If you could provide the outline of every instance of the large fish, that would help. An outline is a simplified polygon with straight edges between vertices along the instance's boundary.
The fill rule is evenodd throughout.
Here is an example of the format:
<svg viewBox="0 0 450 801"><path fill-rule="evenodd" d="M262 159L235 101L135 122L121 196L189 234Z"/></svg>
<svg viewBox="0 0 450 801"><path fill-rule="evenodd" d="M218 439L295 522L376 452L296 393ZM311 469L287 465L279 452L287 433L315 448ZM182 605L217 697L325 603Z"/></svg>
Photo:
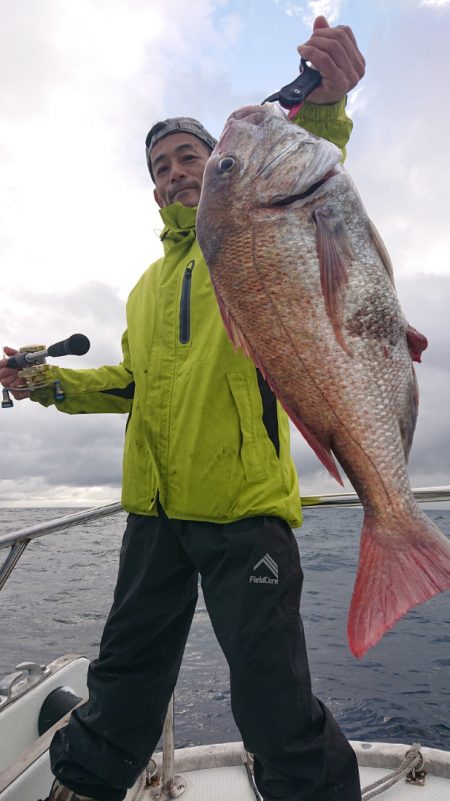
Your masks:
<svg viewBox="0 0 450 801"><path fill-rule="evenodd" d="M331 474L340 482L336 455L365 508L358 569L349 615L348 634L353 654L361 656L409 609L450 587L450 542L422 512L412 494L406 466L417 418L418 392L412 359L418 360L427 340L406 322L396 294L389 257L346 170L339 163L341 152L333 145L296 126L271 106L250 106L232 114L207 165L197 219L198 241L207 262L226 328L233 343L242 347L264 374L284 408Z"/></svg>

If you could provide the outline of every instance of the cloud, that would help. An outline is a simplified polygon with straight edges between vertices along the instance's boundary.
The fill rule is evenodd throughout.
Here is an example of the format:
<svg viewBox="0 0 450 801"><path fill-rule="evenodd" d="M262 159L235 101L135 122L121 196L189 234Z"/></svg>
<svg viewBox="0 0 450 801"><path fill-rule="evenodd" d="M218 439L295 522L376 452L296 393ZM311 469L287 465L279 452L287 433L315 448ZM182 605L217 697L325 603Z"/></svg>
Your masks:
<svg viewBox="0 0 450 801"><path fill-rule="evenodd" d="M26 401L16 402L13 409L1 410L2 453L7 455L7 461L3 465L0 489L2 504L15 502L20 499L31 505L47 499L61 505L88 505L96 499L105 502L120 499L120 491L123 441L125 425L125 415L85 415L81 416L63 415L54 408L47 409Z"/></svg>
<svg viewBox="0 0 450 801"><path fill-rule="evenodd" d="M224 4L202 0L190 5L181 0L138 0L125 6L121 0L84 0L83 4L64 0L29 0L26 6L9 1L0 5L0 65L6 78L0 85L0 246L2 254L3 285L0 299L1 343L16 346L34 343L49 344L79 330L91 339L91 350L83 358L65 357L65 366L86 367L120 361L120 337L125 326L124 299L149 263L161 255L159 236L162 225L152 194L152 185L144 165L144 141L148 128L158 118L186 113L215 123L218 134L230 109L242 104L240 95L234 95L225 75L231 49L242 33L241 18ZM124 418L118 415L72 417L25 401L0 412L0 427L3 453L8 454L0 481L3 503L9 498L69 502L120 493Z"/></svg>
<svg viewBox="0 0 450 801"><path fill-rule="evenodd" d="M395 26L374 27L374 41L367 58L367 71L361 91L352 108L354 131L348 150L347 167L354 179L369 213L384 239L391 256L397 277L425 273L437 275L449 275L450 235L447 222L447 191L450 142L446 132L450 125L450 109L443 99L443 85L438 77L448 72L448 28L434 15L418 12L404 17L401 38ZM424 41L429 52L433 51L433 77L417 55L424 49ZM381 42L384 53L396 48L396 60L376 57Z"/></svg>
<svg viewBox="0 0 450 801"><path fill-rule="evenodd" d="M445 7L450 6L450 0L420 0L419 5L419 6L432 7L441 8Z"/></svg>
<svg viewBox="0 0 450 801"><path fill-rule="evenodd" d="M5 79L0 88L0 154L3 162L0 183L0 244L13 284L21 286L31 273L36 281L49 275L55 289L63 289L78 279L87 280L95 269L97 278L108 279L125 293L149 263L160 254L160 244L152 232L162 225L152 197L152 186L144 167L144 135L157 118L186 113L208 119L222 107L222 121L238 102L222 79L217 93L218 78L225 70L231 47L240 36L240 16L206 0L190 5L179 0L137 1L125 7L122 0L71 2L67 0L30 0L25 15L23 4L3 3L0 9L0 51Z"/></svg>
<svg viewBox="0 0 450 801"><path fill-rule="evenodd" d="M338 20L346 0L308 0L301 3L291 2L291 0L274 0L274 2L282 8L288 16L296 16L301 17L304 23L309 27L317 16L321 15L325 16L330 25L334 23Z"/></svg>
<svg viewBox="0 0 450 801"><path fill-rule="evenodd" d="M14 409L0 410L0 432L3 453L8 455L1 472L0 495L3 504L14 504L21 500L29 505L44 501L51 505L94 505L119 500L125 416L112 414L75 416L62 414L53 407L46 409L28 401L14 401ZM120 345L121 335L126 326L124 302L111 287L97 282L92 282L63 293L45 293L41 291L25 289L2 321L4 344L15 346L38 343L46 346L75 332L85 333L91 340L91 350L83 357L69 356L55 360L49 360L74 369L94 367L104 364L118 364L122 357ZM7 297L2 300L8 305Z"/></svg>
<svg viewBox="0 0 450 801"><path fill-rule="evenodd" d="M125 304L117 292L110 286L97 282L88 282L68 291L57 293L26 289L19 293L9 293L6 287L1 304L9 311L2 316L2 345L20 347L31 344L40 344L48 346L75 333L83 333L90 339L91 345L90 351L84 357L64 356L64 366L85 368L102 364L117 364L121 359L120 338L126 327Z"/></svg>
<svg viewBox="0 0 450 801"><path fill-rule="evenodd" d="M355 123L346 163L392 256L400 299L410 322L429 336L430 345L418 370L422 401L410 465L413 483L444 483L449 467L445 444L449 441L448 355L449 261L450 245L447 219L450 110L445 101L448 66L448 28L443 22L449 2L403 2L374 4L362 18L357 2L276 2L261 14L261 3L242 4L231 0L201 0L187 5L183 0L135 0L129 5L120 0L27 0L27 4L7 0L0 4L0 66L5 77L0 86L0 246L2 257L1 344L50 343L79 330L91 338L91 351L82 358L66 357L66 366L93 366L120 361L120 336L125 326L124 299L147 265L162 253L157 231L162 227L144 162L144 138L154 120L181 114L198 117L218 136L230 110L264 96L293 77L291 71L297 64L296 46L306 34L291 17L303 18L308 26L317 13L352 26L368 62L363 84L351 93L348 107ZM25 402L0 412L0 428L5 455L0 488L7 495L54 499L61 490L62 498L118 497L124 418L114 415L72 417ZM340 491L298 433L293 445L303 490Z"/></svg>
<svg viewBox="0 0 450 801"><path fill-rule="evenodd" d="M350 94L348 98L346 109L347 114L353 119L357 115L365 112L368 108L369 100L364 86L363 84L356 87Z"/></svg>

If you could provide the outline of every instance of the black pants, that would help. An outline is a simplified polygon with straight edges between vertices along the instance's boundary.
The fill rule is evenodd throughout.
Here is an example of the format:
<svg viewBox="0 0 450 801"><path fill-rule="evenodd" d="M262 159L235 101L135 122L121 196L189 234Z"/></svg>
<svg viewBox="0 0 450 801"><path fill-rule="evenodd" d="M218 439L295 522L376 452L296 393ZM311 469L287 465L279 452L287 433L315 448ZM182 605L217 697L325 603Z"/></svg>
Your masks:
<svg viewBox="0 0 450 801"><path fill-rule="evenodd" d="M168 703L174 689L197 599L198 572L201 576L205 601L216 635L230 667L232 711L247 750L255 755L255 780L265 801L360 801L361 795L356 760L353 751L329 711L312 695L303 629L299 613L302 576L297 545L289 525L275 517L256 517L225 525L169 520L162 511L158 518L130 515L123 542L113 605L102 636L99 658L91 663L88 676L89 702L73 712L69 724L55 735L50 750L52 769L61 782L79 793L103 801L121 801L146 764L160 738Z"/></svg>

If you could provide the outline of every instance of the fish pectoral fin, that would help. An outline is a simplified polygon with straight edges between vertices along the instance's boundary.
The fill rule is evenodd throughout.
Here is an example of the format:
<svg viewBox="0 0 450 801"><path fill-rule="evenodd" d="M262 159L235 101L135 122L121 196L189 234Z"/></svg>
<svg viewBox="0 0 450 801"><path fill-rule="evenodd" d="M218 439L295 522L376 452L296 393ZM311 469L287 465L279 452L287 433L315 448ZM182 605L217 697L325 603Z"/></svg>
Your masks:
<svg viewBox="0 0 450 801"><path fill-rule="evenodd" d="M311 430L302 420L297 413L290 409L288 405L284 403L282 398L275 387L271 387L288 415L329 473L340 485L344 486L338 467L329 445L325 443L315 434Z"/></svg>
<svg viewBox="0 0 450 801"><path fill-rule="evenodd" d="M297 411L294 411L290 405L289 400L285 400L283 390L277 384L268 372L264 376L272 390L287 414L332 477L340 484L344 486L336 461L331 450L330 444L325 442L310 429L304 422ZM256 365L261 369L260 365Z"/></svg>
<svg viewBox="0 0 450 801"><path fill-rule="evenodd" d="M391 526L385 519L378 521L366 514L362 534L358 570L352 597L348 623L348 637L351 650L355 656L360 657L380 640L384 633L409 610L441 592L450 589L450 543L435 524L418 509L416 514L393 520Z"/></svg>
<svg viewBox="0 0 450 801"><path fill-rule="evenodd" d="M238 325L235 319L223 302L218 293L216 293L217 300L224 325L231 343L236 350L240 348L248 358L252 360L263 376L266 381L267 379L265 368L260 359L258 354L249 342Z"/></svg>
<svg viewBox="0 0 450 801"><path fill-rule="evenodd" d="M347 263L355 257L348 235L342 215L330 206L325 205L316 208L313 214L316 223L317 233L317 251L319 260L321 287L328 316L332 325L337 341L346 353L351 356L351 351L344 337L343 326L344 306L348 281Z"/></svg>
<svg viewBox="0 0 450 801"><path fill-rule="evenodd" d="M395 287L393 267L389 254L378 230L372 221L369 218L368 222L369 226L369 233L383 265L392 284Z"/></svg>
<svg viewBox="0 0 450 801"><path fill-rule="evenodd" d="M231 342L235 349L241 348L249 357L251 355L247 341L245 337L236 322L234 317L224 303L218 292L216 290L216 296L219 308L226 331Z"/></svg>
<svg viewBox="0 0 450 801"><path fill-rule="evenodd" d="M410 355L413 361L421 362L421 354L428 346L428 341L426 337L409 324L408 326L406 334L407 343Z"/></svg>
<svg viewBox="0 0 450 801"><path fill-rule="evenodd" d="M403 414L399 421L400 432L405 455L405 460L408 461L411 448L418 415L419 397L419 390L416 375L413 366L411 366L413 379L411 383L409 401L405 406Z"/></svg>

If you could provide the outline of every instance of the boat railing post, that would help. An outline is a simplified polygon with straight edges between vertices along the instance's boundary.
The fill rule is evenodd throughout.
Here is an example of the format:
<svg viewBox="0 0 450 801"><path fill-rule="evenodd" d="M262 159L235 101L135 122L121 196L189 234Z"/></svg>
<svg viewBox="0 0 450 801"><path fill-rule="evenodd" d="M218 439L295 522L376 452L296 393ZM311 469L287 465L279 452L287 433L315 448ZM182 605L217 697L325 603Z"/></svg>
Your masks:
<svg viewBox="0 0 450 801"><path fill-rule="evenodd" d="M175 775L174 756L174 698L172 695L168 708L163 729L163 749L161 774L161 793L155 796L161 800L178 798L185 791L187 784L185 778L181 775Z"/></svg>
<svg viewBox="0 0 450 801"><path fill-rule="evenodd" d="M0 590L2 589L28 544L30 540L23 540L17 542L11 546L10 552L4 563L0 567Z"/></svg>
<svg viewBox="0 0 450 801"><path fill-rule="evenodd" d="M174 701L172 696L170 700L163 728L163 746L162 769L162 787L164 792L170 793L174 780L174 735L173 731L174 713Z"/></svg>

